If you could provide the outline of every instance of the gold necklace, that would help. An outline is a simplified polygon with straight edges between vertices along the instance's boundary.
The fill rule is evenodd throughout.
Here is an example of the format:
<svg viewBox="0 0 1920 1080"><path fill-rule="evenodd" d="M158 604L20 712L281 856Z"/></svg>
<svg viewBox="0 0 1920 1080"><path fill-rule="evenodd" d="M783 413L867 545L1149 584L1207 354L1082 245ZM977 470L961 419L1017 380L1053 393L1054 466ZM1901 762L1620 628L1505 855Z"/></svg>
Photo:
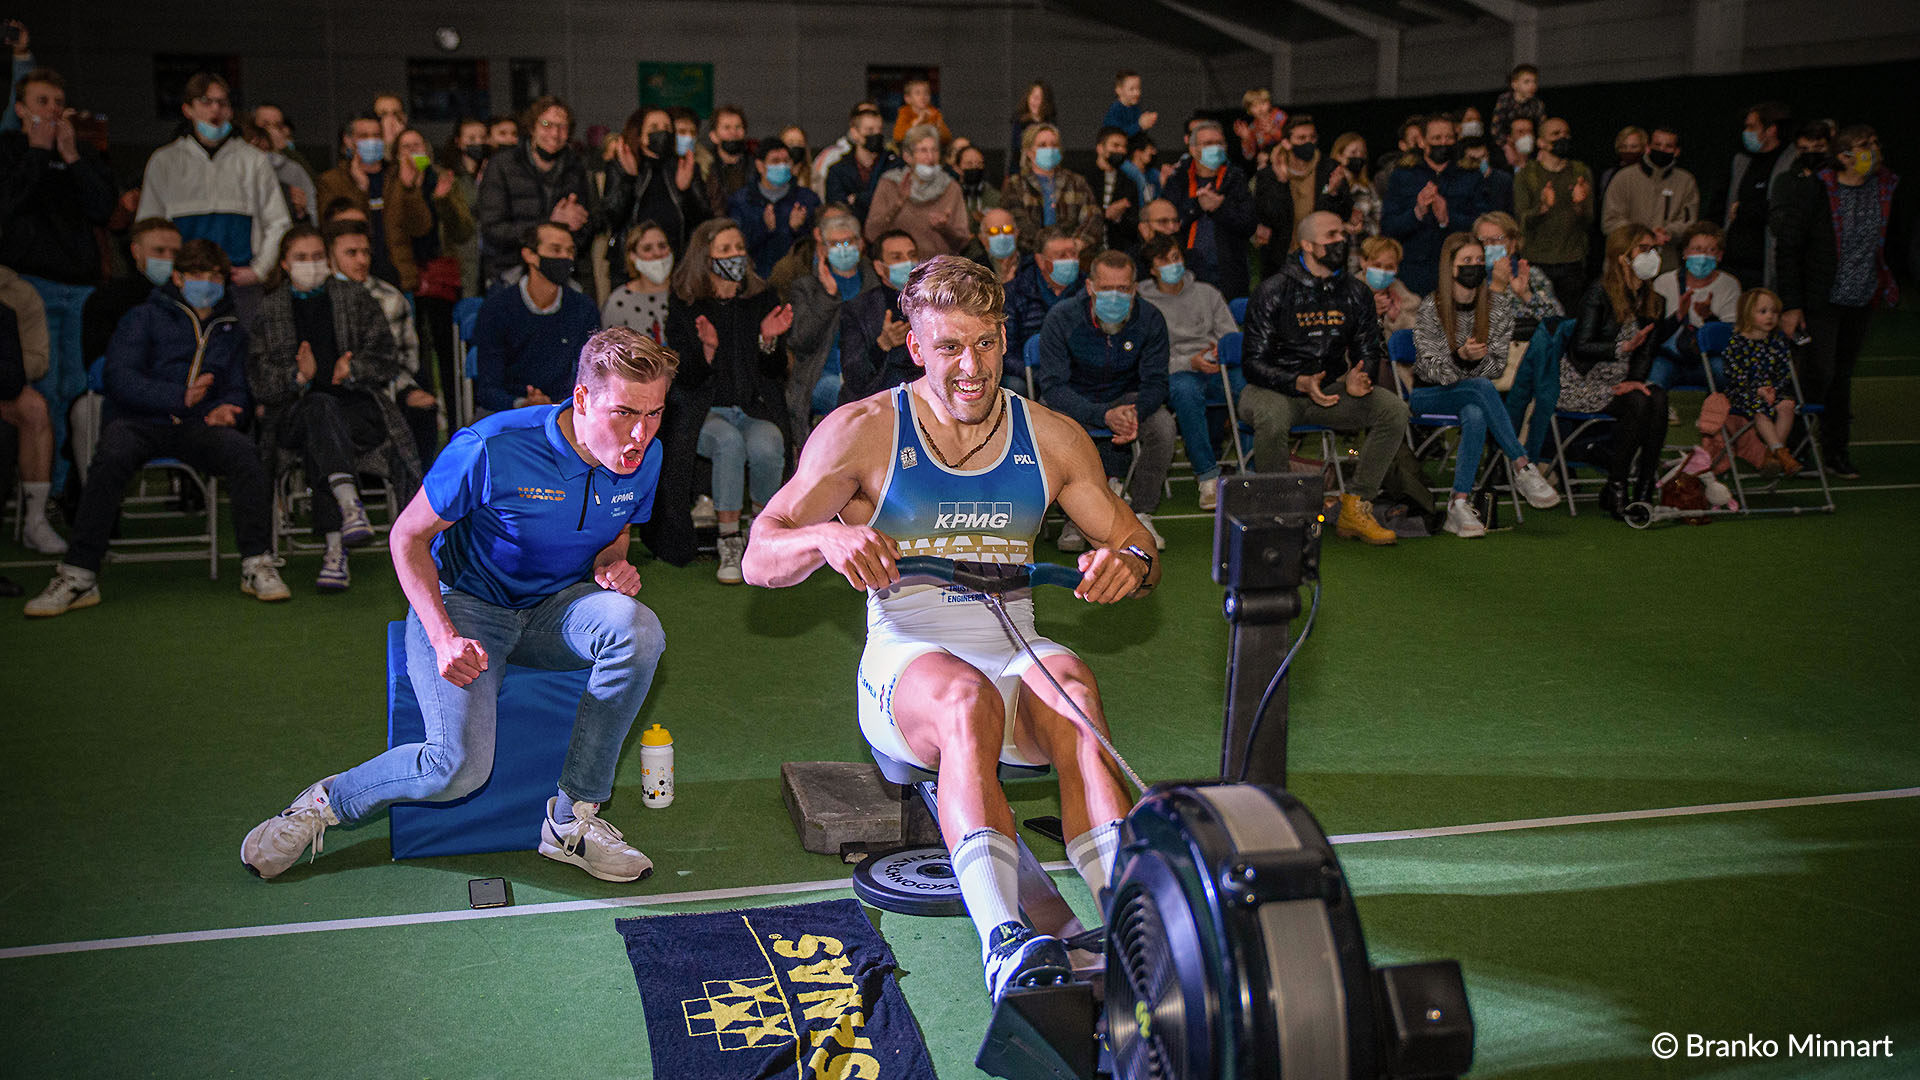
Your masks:
<svg viewBox="0 0 1920 1080"><path fill-rule="evenodd" d="M1000 429L1009 409L1003 399L1003 408L998 412L994 426L982 441L960 458L958 462L948 462L927 430L923 422L916 413L914 417L917 425L928 448L942 465L950 469L958 469L992 441Z"/></svg>

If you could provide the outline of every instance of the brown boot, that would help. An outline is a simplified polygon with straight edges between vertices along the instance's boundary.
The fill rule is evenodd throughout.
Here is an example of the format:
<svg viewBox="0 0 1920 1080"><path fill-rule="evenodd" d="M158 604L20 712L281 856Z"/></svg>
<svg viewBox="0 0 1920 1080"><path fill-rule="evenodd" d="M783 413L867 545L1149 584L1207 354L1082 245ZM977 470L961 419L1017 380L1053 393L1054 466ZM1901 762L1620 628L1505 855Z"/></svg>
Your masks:
<svg viewBox="0 0 1920 1080"><path fill-rule="evenodd" d="M1381 525L1374 517L1371 502L1350 494L1341 496L1339 513L1336 524L1337 536L1362 540L1371 545L1381 546L1395 544L1398 538L1392 530Z"/></svg>
<svg viewBox="0 0 1920 1080"><path fill-rule="evenodd" d="M1804 467L1784 446L1776 448L1772 451L1772 458L1778 465L1781 472L1787 476L1797 475Z"/></svg>

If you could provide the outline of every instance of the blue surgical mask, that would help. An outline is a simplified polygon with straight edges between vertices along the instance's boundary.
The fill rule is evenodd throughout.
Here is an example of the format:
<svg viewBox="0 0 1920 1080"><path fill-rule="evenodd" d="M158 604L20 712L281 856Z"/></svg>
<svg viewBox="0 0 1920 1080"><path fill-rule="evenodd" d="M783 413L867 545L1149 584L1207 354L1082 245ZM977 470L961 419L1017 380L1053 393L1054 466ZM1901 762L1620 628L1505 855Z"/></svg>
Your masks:
<svg viewBox="0 0 1920 1080"><path fill-rule="evenodd" d="M145 260L144 274L151 283L156 286L165 284L170 280L174 264L172 259L149 257Z"/></svg>
<svg viewBox="0 0 1920 1080"><path fill-rule="evenodd" d="M1053 261L1049 274L1049 278L1054 284L1064 288L1071 285L1078 279L1080 268L1076 260L1069 258L1061 258Z"/></svg>
<svg viewBox="0 0 1920 1080"><path fill-rule="evenodd" d="M182 297L189 306L197 308L210 308L217 304L226 291L224 282L187 279L180 287Z"/></svg>
<svg viewBox="0 0 1920 1080"><path fill-rule="evenodd" d="M385 142L379 138L364 138L355 140L355 152L361 163L365 165L372 165L381 162L385 155Z"/></svg>
<svg viewBox="0 0 1920 1080"><path fill-rule="evenodd" d="M1748 130L1742 132L1742 142L1746 151L1750 153L1758 153L1762 151L1763 141L1761 135L1757 132Z"/></svg>
<svg viewBox="0 0 1920 1080"><path fill-rule="evenodd" d="M1365 281L1370 289L1376 291L1387 289L1397 279L1397 272L1374 267L1365 267L1364 272Z"/></svg>
<svg viewBox="0 0 1920 1080"><path fill-rule="evenodd" d="M913 168L916 178L924 182L933 180L941 171L939 165L915 164Z"/></svg>
<svg viewBox="0 0 1920 1080"><path fill-rule="evenodd" d="M989 236L986 247L991 257L995 259L1005 259L1015 253L1017 246L1017 239L1015 235L1010 233L1003 233Z"/></svg>
<svg viewBox="0 0 1920 1080"><path fill-rule="evenodd" d="M216 142L225 138L232 130L231 122L223 121L217 125L196 121L195 126L196 131L200 138L209 142Z"/></svg>
<svg viewBox="0 0 1920 1080"><path fill-rule="evenodd" d="M1202 167L1210 169L1216 169L1222 167L1227 161L1227 152L1224 144L1210 144L1199 149L1198 160Z"/></svg>
<svg viewBox="0 0 1920 1080"><path fill-rule="evenodd" d="M1121 290L1101 290L1094 293L1093 311L1096 318L1103 323L1114 324L1123 322L1131 311L1133 300L1132 294Z"/></svg>
<svg viewBox="0 0 1920 1080"><path fill-rule="evenodd" d="M1062 153L1059 147L1040 147L1035 149L1035 167L1042 170L1053 170L1060 165Z"/></svg>
<svg viewBox="0 0 1920 1080"><path fill-rule="evenodd" d="M681 134L675 134L675 155L683 156L692 153L696 146L696 136Z"/></svg>
<svg viewBox="0 0 1920 1080"><path fill-rule="evenodd" d="M844 276L851 274L857 266L861 255L859 247L851 241L843 241L829 246L825 256L831 271Z"/></svg>
<svg viewBox="0 0 1920 1080"><path fill-rule="evenodd" d="M1713 274L1717 268L1718 262L1716 257L1708 255L1688 255L1684 260L1688 273L1696 278L1704 279Z"/></svg>
<svg viewBox="0 0 1920 1080"><path fill-rule="evenodd" d="M1156 273L1162 283L1169 286L1177 284L1183 277L1185 273L1185 267L1183 262L1177 262L1156 267Z"/></svg>
<svg viewBox="0 0 1920 1080"><path fill-rule="evenodd" d="M1490 267L1507 257L1509 249L1503 244L1489 244L1484 246L1484 256L1485 264Z"/></svg>
<svg viewBox="0 0 1920 1080"><path fill-rule="evenodd" d="M766 166L766 179L769 185L776 187L783 187L789 184L792 178L792 168L790 164L784 163L771 163Z"/></svg>
<svg viewBox="0 0 1920 1080"><path fill-rule="evenodd" d="M908 282L908 278L915 266L914 262L909 260L888 264L888 280L891 287L896 290L901 290L905 288Z"/></svg>

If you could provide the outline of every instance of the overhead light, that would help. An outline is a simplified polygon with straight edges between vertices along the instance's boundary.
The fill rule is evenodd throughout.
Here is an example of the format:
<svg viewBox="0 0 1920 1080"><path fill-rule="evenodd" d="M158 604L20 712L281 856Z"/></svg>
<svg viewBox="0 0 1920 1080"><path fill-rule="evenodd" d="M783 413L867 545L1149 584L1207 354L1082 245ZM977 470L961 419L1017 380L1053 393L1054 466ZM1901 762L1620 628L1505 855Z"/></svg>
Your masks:
<svg viewBox="0 0 1920 1080"><path fill-rule="evenodd" d="M443 26L435 29L434 35L436 42L441 49L448 52L453 52L459 49L461 42L461 36L457 29L451 26Z"/></svg>

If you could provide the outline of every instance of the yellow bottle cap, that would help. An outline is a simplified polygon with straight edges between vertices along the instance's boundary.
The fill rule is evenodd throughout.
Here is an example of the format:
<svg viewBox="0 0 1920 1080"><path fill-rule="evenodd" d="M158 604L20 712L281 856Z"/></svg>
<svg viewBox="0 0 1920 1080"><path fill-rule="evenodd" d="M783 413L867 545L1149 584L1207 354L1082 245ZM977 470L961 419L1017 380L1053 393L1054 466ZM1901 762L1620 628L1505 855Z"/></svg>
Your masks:
<svg viewBox="0 0 1920 1080"><path fill-rule="evenodd" d="M664 729L660 724L656 723L642 733L641 744L647 746L664 746L673 744L669 730Z"/></svg>

